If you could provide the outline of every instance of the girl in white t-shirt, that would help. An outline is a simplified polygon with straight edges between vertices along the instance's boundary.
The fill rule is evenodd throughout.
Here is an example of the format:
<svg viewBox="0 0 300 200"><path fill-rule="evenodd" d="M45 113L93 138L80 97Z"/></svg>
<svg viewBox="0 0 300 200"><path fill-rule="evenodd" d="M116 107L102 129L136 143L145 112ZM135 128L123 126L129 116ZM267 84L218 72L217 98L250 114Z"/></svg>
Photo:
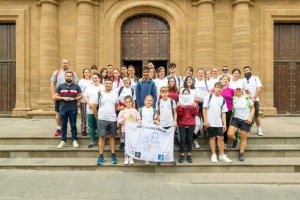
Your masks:
<svg viewBox="0 0 300 200"><path fill-rule="evenodd" d="M230 80L229 87L230 88L234 90L237 88L241 88L244 92L246 88L243 80L241 79L240 78L241 72L238 68L234 68L236 69L233 69L232 74L232 79Z"/></svg>
<svg viewBox="0 0 300 200"><path fill-rule="evenodd" d="M80 105L81 123L81 132L82 136L86 136L87 134L87 129L86 108L86 103L83 98L81 101L80 99ZM83 95L88 85L90 85L92 83L91 78L91 72L89 68L85 68L84 70L83 68L83 78L79 80L78 84L80 87Z"/></svg>

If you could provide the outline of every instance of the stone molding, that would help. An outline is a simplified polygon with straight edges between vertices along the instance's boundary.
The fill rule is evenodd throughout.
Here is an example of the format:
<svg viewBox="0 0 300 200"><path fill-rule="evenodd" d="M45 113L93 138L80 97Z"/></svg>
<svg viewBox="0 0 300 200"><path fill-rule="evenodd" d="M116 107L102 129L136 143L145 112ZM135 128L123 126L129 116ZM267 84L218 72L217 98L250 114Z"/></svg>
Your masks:
<svg viewBox="0 0 300 200"><path fill-rule="evenodd" d="M232 6L234 6L240 4L247 4L251 6L253 6L254 5L252 0L233 0Z"/></svg>
<svg viewBox="0 0 300 200"><path fill-rule="evenodd" d="M43 4L47 3L52 4L58 6L59 5L57 1L58 0L38 0L40 1L36 4L39 6L41 6Z"/></svg>
<svg viewBox="0 0 300 200"><path fill-rule="evenodd" d="M215 1L213 0L192 0L192 6L198 6L202 4L210 4L214 5L215 3Z"/></svg>
<svg viewBox="0 0 300 200"><path fill-rule="evenodd" d="M77 6L81 4L89 4L95 6L99 6L99 2L98 4L97 0L96 1L92 0L77 0L76 2Z"/></svg>

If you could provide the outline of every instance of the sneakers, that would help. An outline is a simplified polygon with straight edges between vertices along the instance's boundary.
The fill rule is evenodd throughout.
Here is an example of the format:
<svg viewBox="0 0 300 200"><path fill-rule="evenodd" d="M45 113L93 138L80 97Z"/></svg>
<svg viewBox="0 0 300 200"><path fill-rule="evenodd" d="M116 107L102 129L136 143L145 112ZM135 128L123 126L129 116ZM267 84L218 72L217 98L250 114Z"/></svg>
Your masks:
<svg viewBox="0 0 300 200"><path fill-rule="evenodd" d="M96 146L95 142L93 141L89 143L88 148L91 148Z"/></svg>
<svg viewBox="0 0 300 200"><path fill-rule="evenodd" d="M111 163L113 164L117 164L117 159L115 154L112 154L110 158Z"/></svg>
<svg viewBox="0 0 300 200"><path fill-rule="evenodd" d="M55 136L61 136L61 130L57 129L54 135Z"/></svg>
<svg viewBox="0 0 300 200"><path fill-rule="evenodd" d="M232 161L226 156L228 155L222 154L224 155L219 155L219 160L227 163L232 163Z"/></svg>
<svg viewBox="0 0 300 200"><path fill-rule="evenodd" d="M134 161L132 157L129 157L129 164L132 165L134 164Z"/></svg>
<svg viewBox="0 0 300 200"><path fill-rule="evenodd" d="M81 132L82 137L83 136L87 136L87 132L85 130Z"/></svg>
<svg viewBox="0 0 300 200"><path fill-rule="evenodd" d="M263 136L262 128L260 127L257 128L257 133L259 136Z"/></svg>
<svg viewBox="0 0 300 200"><path fill-rule="evenodd" d="M129 158L127 157L125 157L124 161L124 165L128 165L129 163Z"/></svg>
<svg viewBox="0 0 300 200"><path fill-rule="evenodd" d="M79 148L79 145L77 141L75 139L73 142L73 147L75 148Z"/></svg>
<svg viewBox="0 0 300 200"><path fill-rule="evenodd" d="M176 166L176 161L172 161L174 162L170 162L171 166Z"/></svg>
<svg viewBox="0 0 300 200"><path fill-rule="evenodd" d="M218 162L217 155L216 154L212 154L211 157L211 162L216 163Z"/></svg>
<svg viewBox="0 0 300 200"><path fill-rule="evenodd" d="M145 165L150 165L150 162L149 161L145 161Z"/></svg>
<svg viewBox="0 0 300 200"><path fill-rule="evenodd" d="M244 161L244 160L245 156L244 158L244 153L239 153L239 161Z"/></svg>
<svg viewBox="0 0 300 200"><path fill-rule="evenodd" d="M232 149L233 148L237 148L238 144L237 146L238 142L238 140L234 140L233 143Z"/></svg>
<svg viewBox="0 0 300 200"><path fill-rule="evenodd" d="M180 155L178 162L181 163L183 163L185 159L184 155Z"/></svg>
<svg viewBox="0 0 300 200"><path fill-rule="evenodd" d="M124 142L121 142L119 146L120 151L121 150L124 150L125 144Z"/></svg>
<svg viewBox="0 0 300 200"><path fill-rule="evenodd" d="M200 146L197 140L195 140L193 144L195 145L193 145L195 149L199 149L200 147Z"/></svg>
<svg viewBox="0 0 300 200"><path fill-rule="evenodd" d="M104 165L102 164L106 161L105 160L103 155L99 155L97 162L97 165Z"/></svg>
<svg viewBox="0 0 300 200"><path fill-rule="evenodd" d="M60 149L66 146L66 142L65 141L61 141L57 147L57 149Z"/></svg>
<svg viewBox="0 0 300 200"><path fill-rule="evenodd" d="M192 163L193 161L191 155L187 155L187 159L188 163Z"/></svg>

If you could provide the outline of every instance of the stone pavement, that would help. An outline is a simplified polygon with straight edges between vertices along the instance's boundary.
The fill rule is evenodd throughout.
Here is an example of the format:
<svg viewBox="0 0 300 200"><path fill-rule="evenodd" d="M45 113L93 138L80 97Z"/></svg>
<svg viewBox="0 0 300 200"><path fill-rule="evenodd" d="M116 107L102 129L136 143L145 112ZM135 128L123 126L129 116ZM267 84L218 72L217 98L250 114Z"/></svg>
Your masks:
<svg viewBox="0 0 300 200"><path fill-rule="evenodd" d="M154 174L144 173L101 172L97 171L91 172L67 171L52 171L0 170L0 200L5 199L9 200L14 199L83 199L149 199L153 200L166 199L174 200L181 199L197 200L214 199L243 199L241 200L253 199L274 200L279 199L298 200L300 195L300 174L234 174L195 174L162 174L158 173Z"/></svg>

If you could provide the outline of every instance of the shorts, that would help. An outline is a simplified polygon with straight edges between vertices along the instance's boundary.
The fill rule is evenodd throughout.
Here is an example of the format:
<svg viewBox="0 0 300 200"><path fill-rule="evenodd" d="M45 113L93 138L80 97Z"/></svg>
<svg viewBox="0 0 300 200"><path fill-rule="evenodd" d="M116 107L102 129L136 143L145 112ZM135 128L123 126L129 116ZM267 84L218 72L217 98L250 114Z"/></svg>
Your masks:
<svg viewBox="0 0 300 200"><path fill-rule="evenodd" d="M61 102L57 100L56 102L55 100L55 111L58 112L59 112L60 103Z"/></svg>
<svg viewBox="0 0 300 200"><path fill-rule="evenodd" d="M237 118L233 117L231 121L230 125L235 127L241 130L248 132L250 132L251 126L252 125L245 122L247 121Z"/></svg>
<svg viewBox="0 0 300 200"><path fill-rule="evenodd" d="M115 121L111 121L99 120L98 118L97 122L98 128L98 133L100 137L104 137L106 135L113 135L113 136L117 135L117 122Z"/></svg>
<svg viewBox="0 0 300 200"><path fill-rule="evenodd" d="M207 130L208 134L208 138L209 137L224 136L223 129L223 127L208 127Z"/></svg>
<svg viewBox="0 0 300 200"><path fill-rule="evenodd" d="M202 113L203 106L203 102L200 102L198 103L199 113Z"/></svg>
<svg viewBox="0 0 300 200"><path fill-rule="evenodd" d="M254 119L255 118L259 117L259 101L255 101L254 104L255 111L254 115Z"/></svg>

